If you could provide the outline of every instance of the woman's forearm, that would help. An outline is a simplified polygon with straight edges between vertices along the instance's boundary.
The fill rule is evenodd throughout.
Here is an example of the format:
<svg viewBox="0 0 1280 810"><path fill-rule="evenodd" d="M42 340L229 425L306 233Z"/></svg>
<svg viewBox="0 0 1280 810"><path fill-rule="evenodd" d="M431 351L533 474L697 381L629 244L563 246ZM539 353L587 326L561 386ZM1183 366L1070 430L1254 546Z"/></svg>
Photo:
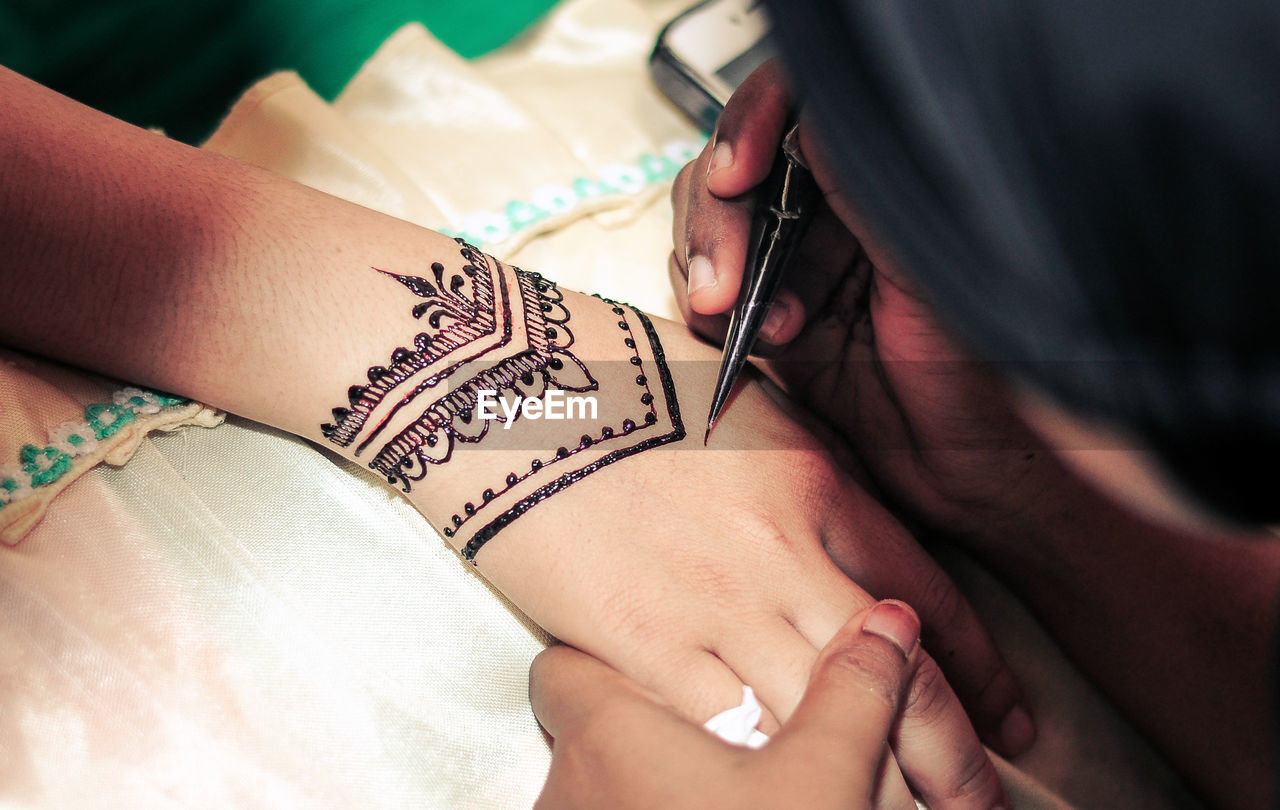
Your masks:
<svg viewBox="0 0 1280 810"><path fill-rule="evenodd" d="M9 72L0 73L0 93L10 111L0 124L0 228L7 248L0 272L5 295L0 297L0 340L18 347L131 380L181 391L197 391L212 403L299 433L313 432L320 420L304 406L315 393L340 384L335 360L356 349L354 330L395 339L373 314L394 296L368 281L369 267L414 268L450 244L443 237L330 197L255 168L174 142L94 112Z"/></svg>
<svg viewBox="0 0 1280 810"><path fill-rule="evenodd" d="M700 721L742 701L742 686L751 683L766 711L766 729L787 720L819 649L871 597L835 568L823 545L868 546L866 576L893 583L893 595L912 601L921 582L933 592L941 574L901 527L833 464L829 451L791 421L783 407L750 377L737 388L707 445L682 420L707 413L720 357L683 327L649 319L631 307L567 291L438 234L114 121L8 73L0 73L0 96L15 113L0 120L0 226L9 254L0 266L0 342L192 398L301 435L380 473L410 501L510 599L553 635L598 657L666 697L685 716ZM963 677L1012 683L982 628L961 622L946 645L966 648L956 669ZM992 700L986 710L999 719L1010 705Z"/></svg>
<svg viewBox="0 0 1280 810"><path fill-rule="evenodd" d="M632 308L573 293L436 233L320 193L264 171L176 143L93 112L8 72L0 77L0 93L18 114L4 117L0 225L9 249L0 273L0 340L9 345L200 400L311 439L370 467L404 492L469 557L490 537L536 505L617 460L684 439L671 371L653 323Z"/></svg>

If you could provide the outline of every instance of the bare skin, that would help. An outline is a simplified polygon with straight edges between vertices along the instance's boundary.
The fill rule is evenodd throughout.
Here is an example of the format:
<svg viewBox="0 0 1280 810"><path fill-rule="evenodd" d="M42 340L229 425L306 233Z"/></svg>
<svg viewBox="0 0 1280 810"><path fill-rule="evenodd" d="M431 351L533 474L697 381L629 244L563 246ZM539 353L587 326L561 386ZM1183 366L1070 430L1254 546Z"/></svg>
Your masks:
<svg viewBox="0 0 1280 810"><path fill-rule="evenodd" d="M1198 520L1151 470L1158 467L1135 439L1083 423L1040 399L1026 396L964 350L935 319L932 309L861 222L857 211L825 165L811 129L802 130L805 154L813 165L831 210L815 225L793 276L807 283L783 297L771 334L772 373L852 443L864 468L901 513L962 543L1005 577L1086 671L1216 807L1265 807L1273 778L1269 663L1280 617L1280 544L1270 532L1229 530ZM672 282L690 325L711 337L723 332L724 313L736 297L751 189L764 177L780 138L790 97L773 66L748 79L721 119L716 139L678 178ZM832 551L845 570L856 576L858 553ZM705 267L712 266L715 283L705 284Z"/></svg>
<svg viewBox="0 0 1280 810"><path fill-rule="evenodd" d="M918 642L919 620L901 603L885 602L855 616L822 651L804 697L791 722L761 751L728 746L681 718L656 697L591 658L566 648L554 648L541 655L532 669L531 700L542 723L554 739L555 758L538 808L655 808L701 810L708 807L747 808L803 807L836 810L873 806L916 807L910 796L878 789L884 739L899 735L900 719L928 702L903 689L923 660ZM917 780L916 787L930 806L988 807L1007 800L981 781L954 774L941 781ZM957 728L956 737L972 736L972 729Z"/></svg>
<svg viewBox="0 0 1280 810"><path fill-rule="evenodd" d="M742 387L709 446L677 435L670 398L687 414L706 413L718 354L679 325L655 320L650 333L639 312L567 291L521 289L517 271L441 235L344 202L265 172L175 143L93 112L9 72L0 71L0 94L12 111L0 124L0 231L6 235L7 260L0 268L0 340L6 345L193 398L298 434L360 463L371 464L398 439L426 438L431 386L410 397L431 368L451 367L455 356L479 365L448 385L502 369L505 361L470 334L435 355L428 351L462 316L430 321L442 287L456 293L458 307L480 309L482 277L495 279L493 298L546 315L563 352L540 348L534 382L503 383L539 396L554 387L598 396L601 416L566 435L567 423L526 419L469 444L479 427L456 410L444 421L457 447L446 460L398 454L381 472L462 549L501 514L512 517L475 552L477 568L540 625L659 694L681 716L697 722L739 702L743 683L752 684L766 708L765 731L776 731L794 714L820 650L852 616L883 595L921 604L926 626L936 617L939 648L968 651L951 672L962 681L1013 683L991 641L951 584L906 531L835 464L827 447L800 428L758 381ZM902 774L943 794L948 779L964 776L991 807L1002 794L989 761L971 730L945 680L931 676L913 689L942 711L918 712L884 770L886 796L906 796ZM853 583L831 562L826 548L867 548L869 591ZM420 352L423 364L374 405L368 394L383 370L413 359L397 350ZM650 434L676 437L605 464L542 497L533 497L567 472L585 471L616 447L636 448ZM659 345L669 367L670 387L637 385L635 357L656 381ZM513 340L530 340L530 320L513 316ZM558 447L578 448L583 434L594 439L580 454L558 460ZM631 413L639 414L634 434L618 437ZM359 427L348 418L363 408L371 417ZM951 606L945 617L927 610L936 603ZM525 479L540 458L548 467ZM338 442L345 424L355 439ZM617 442L600 442L608 426Z"/></svg>

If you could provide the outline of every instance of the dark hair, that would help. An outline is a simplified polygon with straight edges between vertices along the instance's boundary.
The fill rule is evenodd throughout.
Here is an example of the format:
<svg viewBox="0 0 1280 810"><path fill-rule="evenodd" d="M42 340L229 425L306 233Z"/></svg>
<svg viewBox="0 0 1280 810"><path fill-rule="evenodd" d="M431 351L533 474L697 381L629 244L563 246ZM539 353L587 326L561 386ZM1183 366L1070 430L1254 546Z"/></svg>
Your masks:
<svg viewBox="0 0 1280 810"><path fill-rule="evenodd" d="M972 349L1077 412L1125 426L1142 436L1186 490L1211 510L1247 523L1280 522L1280 49L1280 4L1267 0L1137 2L1130 0L774 0L772 11L784 58L818 125L820 136L863 218L929 297L938 314Z"/></svg>

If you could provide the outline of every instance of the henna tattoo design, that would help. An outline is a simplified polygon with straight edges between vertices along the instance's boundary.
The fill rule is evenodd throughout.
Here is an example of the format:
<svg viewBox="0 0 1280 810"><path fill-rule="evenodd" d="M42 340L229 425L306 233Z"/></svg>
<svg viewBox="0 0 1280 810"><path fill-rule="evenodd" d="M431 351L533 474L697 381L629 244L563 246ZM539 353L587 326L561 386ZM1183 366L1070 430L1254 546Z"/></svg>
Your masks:
<svg viewBox="0 0 1280 810"><path fill-rule="evenodd" d="M422 300L411 309L412 317L430 327L414 336L413 348L397 347L387 364L368 368L368 383L350 386L347 407L333 408L334 421L320 426L323 437L341 447L355 446L357 457L382 437L388 435L367 465L408 492L432 470L450 462L458 445L478 445L490 434L490 420L477 417L480 391L511 395L519 401L541 398L550 390L581 392L600 390L600 381L575 353L570 314L556 285L538 275L505 265L460 240L461 269L451 274L440 261L431 264L431 279L379 271ZM523 471L503 474L449 518L443 534L451 540L469 530L469 524L496 513L463 544L461 554L472 562L481 545L533 506L603 467L641 451L683 439L685 434L669 369L657 333L644 313L605 298L585 316L596 319L613 317L638 395L635 399L610 397L613 412L590 431L566 438L554 452L535 455ZM509 429L520 419L519 412L496 419ZM639 333L632 329L632 316L642 325Z"/></svg>
<svg viewBox="0 0 1280 810"><path fill-rule="evenodd" d="M512 326L506 285L498 286L502 302L496 304L493 271L484 254L467 247L461 254L466 261L461 272L471 281L472 298L461 293L467 282L462 276L453 275L447 287L444 282L445 268L439 261L430 265L436 285L421 278L379 272L400 282L416 295L426 300L412 308L413 317L420 320L425 315L430 326L439 331L434 335L422 332L415 337L413 350L402 347L393 352L388 366L372 366L367 373L369 384L352 386L348 392L350 408L333 408L334 423L322 425L321 430L325 437L339 446L347 447L360 432L371 414L389 393L419 372L469 346L482 353L489 341L504 346L510 339ZM421 383L419 388L434 386L467 361L461 357ZM372 436L357 449L357 456L371 440ZM385 420L373 432L375 437L385 426ZM497 320L499 312L503 321L499 334ZM446 315L451 321L442 329L442 323Z"/></svg>
<svg viewBox="0 0 1280 810"><path fill-rule="evenodd" d="M660 375L661 390L665 400L670 427L666 432L649 436L634 444L618 448L577 470L569 471L522 499L476 533L463 548L463 556L471 561L482 545L508 524L538 503L608 465L634 454L669 443L683 440L685 434L672 379L661 344L649 318L637 309L630 309L641 322L654 353L654 363ZM637 425L631 418L622 421L622 436L630 436L635 431L654 426L658 419L652 392L649 388L647 376L642 372L636 376L636 384L646 389L639 401L651 409L643 415L643 425ZM613 430L607 427L602 429L599 441L607 441L616 437ZM632 359L634 365L642 370L643 364L637 353ZM579 449L590 446L589 437L583 435ZM625 317L625 311L615 303L614 312ZM557 452L557 458L564 458L565 448L561 447ZM635 349L636 340L628 338L626 344ZM625 329L630 329L625 320L618 323Z"/></svg>

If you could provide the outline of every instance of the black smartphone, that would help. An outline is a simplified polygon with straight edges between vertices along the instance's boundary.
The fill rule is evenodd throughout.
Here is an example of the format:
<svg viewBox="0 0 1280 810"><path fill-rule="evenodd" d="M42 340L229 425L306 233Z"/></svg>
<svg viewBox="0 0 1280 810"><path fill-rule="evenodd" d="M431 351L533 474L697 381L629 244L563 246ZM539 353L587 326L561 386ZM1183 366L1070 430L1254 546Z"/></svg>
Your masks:
<svg viewBox="0 0 1280 810"><path fill-rule="evenodd" d="M757 67L777 53L770 36L770 24L761 0L704 0L680 15L663 27L649 61L651 76L660 89L704 130L709 133L732 92Z"/></svg>

